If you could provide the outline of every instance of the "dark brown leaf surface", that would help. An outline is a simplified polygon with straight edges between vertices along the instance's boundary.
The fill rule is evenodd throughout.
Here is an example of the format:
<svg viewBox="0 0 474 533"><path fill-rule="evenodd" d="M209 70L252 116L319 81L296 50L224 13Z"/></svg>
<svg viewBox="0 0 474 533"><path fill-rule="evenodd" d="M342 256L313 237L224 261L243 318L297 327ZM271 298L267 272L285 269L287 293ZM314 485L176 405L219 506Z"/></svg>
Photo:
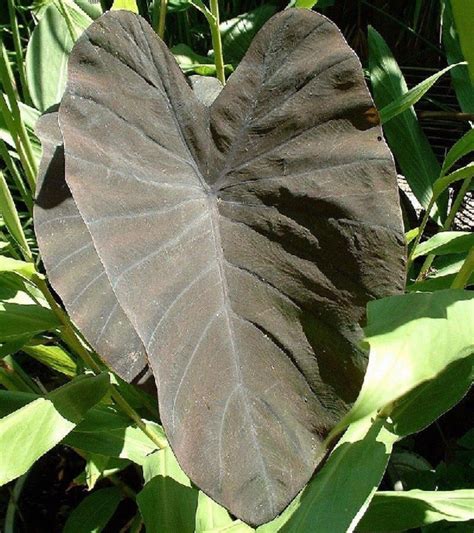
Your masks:
<svg viewBox="0 0 474 533"><path fill-rule="evenodd" d="M271 519L284 508L309 479L326 452L321 442L356 398L365 370L365 355L357 348L367 300L402 290L404 279L404 244L393 161L382 135L358 60L332 22L314 12L288 9L272 18L260 32L238 68L209 110L193 93L169 51L143 19L127 12L110 12L94 22L77 43L70 58L68 87L59 112L65 146L66 178L119 302L145 345L157 384L162 421L181 466L198 486L244 521L256 525Z"/></svg>
<svg viewBox="0 0 474 533"><path fill-rule="evenodd" d="M63 143L58 121L58 112L53 112L42 116L38 122L37 131L42 143L43 153L38 176L38 192L34 209L35 231L49 281L61 298L70 316L94 349L118 375L127 381L147 381L148 365L143 344L119 304L94 247L91 236L78 211L65 180Z"/></svg>

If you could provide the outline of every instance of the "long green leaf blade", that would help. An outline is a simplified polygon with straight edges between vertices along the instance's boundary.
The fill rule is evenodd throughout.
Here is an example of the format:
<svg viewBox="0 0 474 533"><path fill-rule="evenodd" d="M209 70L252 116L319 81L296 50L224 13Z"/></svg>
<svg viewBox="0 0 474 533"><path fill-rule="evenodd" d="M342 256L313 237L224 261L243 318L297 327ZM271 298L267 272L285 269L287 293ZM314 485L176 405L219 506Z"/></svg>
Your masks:
<svg viewBox="0 0 474 533"><path fill-rule="evenodd" d="M0 486L25 473L37 459L61 441L75 426L82 419L86 412L100 400L107 391L109 384L108 374L103 374L95 377L88 377L84 376L56 390L47 398L39 398L8 415L0 420L0 448L2 452L2 460L0 464Z"/></svg>
<svg viewBox="0 0 474 533"><path fill-rule="evenodd" d="M438 79L453 68L464 63L450 65L445 68L424 80L414 87L380 110L380 117L382 125L386 123L403 112L409 109L422 98L431 87L435 84Z"/></svg>
<svg viewBox="0 0 474 533"><path fill-rule="evenodd" d="M443 520L450 522L461 522L474 519L474 490L468 489L449 491L430 491L412 490L405 492L380 492L376 493L367 512L359 525L359 531L363 532L384 531L402 531L427 525Z"/></svg>

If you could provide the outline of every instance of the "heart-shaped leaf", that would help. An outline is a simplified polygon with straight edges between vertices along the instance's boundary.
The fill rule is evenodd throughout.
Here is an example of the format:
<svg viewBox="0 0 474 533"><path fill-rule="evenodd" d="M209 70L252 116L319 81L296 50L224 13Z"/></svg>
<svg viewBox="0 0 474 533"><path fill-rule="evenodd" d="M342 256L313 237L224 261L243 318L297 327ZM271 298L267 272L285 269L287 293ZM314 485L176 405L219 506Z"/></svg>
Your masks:
<svg viewBox="0 0 474 533"><path fill-rule="evenodd" d="M359 61L334 24L316 13L290 9L273 17L258 34L236 72L209 109L193 93L169 51L143 19L128 12L108 13L93 23L77 43L70 57L68 86L59 113L65 145L66 179L118 300L145 345L158 387L161 418L174 451L183 469L200 488L244 521L256 525L271 519L284 508L308 480L326 452L323 441L357 396L365 369L366 355L357 348L367 301L402 289L404 282L404 247L393 160L381 136L376 112L366 86Z"/></svg>

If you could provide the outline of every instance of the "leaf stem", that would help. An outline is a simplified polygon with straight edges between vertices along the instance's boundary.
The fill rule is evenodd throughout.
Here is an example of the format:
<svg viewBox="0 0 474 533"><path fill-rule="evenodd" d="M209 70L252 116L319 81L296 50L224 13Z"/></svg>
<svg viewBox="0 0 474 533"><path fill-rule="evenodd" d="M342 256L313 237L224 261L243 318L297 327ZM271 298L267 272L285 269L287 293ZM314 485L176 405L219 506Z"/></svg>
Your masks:
<svg viewBox="0 0 474 533"><path fill-rule="evenodd" d="M471 275L474 271L474 247L471 248L461 268L452 283L451 288L456 289L464 289L468 283Z"/></svg>
<svg viewBox="0 0 474 533"><path fill-rule="evenodd" d="M1 43L0 72L0 78L4 90L8 98L9 108L7 104L4 95L0 93L0 111L3 116L8 128L14 139L18 154L22 162L31 190L34 192L37 169L30 140L24 124L16 97L14 83L9 66L8 57L3 43Z"/></svg>
<svg viewBox="0 0 474 533"><path fill-rule="evenodd" d="M212 40L215 60L216 71L217 77L222 84L225 85L225 75L223 53L221 36L219 28L220 24L219 5L218 0L210 0L210 10L213 16L213 20L209 19Z"/></svg>
<svg viewBox="0 0 474 533"><path fill-rule="evenodd" d="M29 105L31 104L31 100L26 79L25 65L18 24L15 11L15 0L8 0L8 5L9 15L15 53L16 62L21 84L24 101Z"/></svg>
<svg viewBox="0 0 474 533"><path fill-rule="evenodd" d="M430 214L433 208L436 201L436 197L437 196L433 195L427 207L421 223L419 227L419 231L415 239L408 257L407 264L407 270L408 272L413 262L413 256L416 249L419 244L427 224L430 217Z"/></svg>
<svg viewBox="0 0 474 533"><path fill-rule="evenodd" d="M33 208L33 201L31 196L28 192L25 185L22 177L12 158L9 153L6 145L3 140L0 139L0 156L3 160L20 194L22 199L26 206L30 215L32 214Z"/></svg>
<svg viewBox="0 0 474 533"><path fill-rule="evenodd" d="M159 16L158 27L157 31L158 35L161 39L164 39L165 27L166 23L166 19L168 0L160 0L160 7Z"/></svg>

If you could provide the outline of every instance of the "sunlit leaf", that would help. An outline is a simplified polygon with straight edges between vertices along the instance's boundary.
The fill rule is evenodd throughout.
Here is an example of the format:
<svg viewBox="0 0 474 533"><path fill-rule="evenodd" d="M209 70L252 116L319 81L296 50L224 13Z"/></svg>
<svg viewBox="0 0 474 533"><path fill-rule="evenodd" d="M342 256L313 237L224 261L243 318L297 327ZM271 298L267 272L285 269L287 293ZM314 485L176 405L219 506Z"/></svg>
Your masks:
<svg viewBox="0 0 474 533"><path fill-rule="evenodd" d="M339 442L322 469L304 490L276 520L257 529L257 533L272 533L276 531L287 533L299 533L303 531L313 531L317 524L317 533L328 533L353 531L376 490L384 474L393 445L398 438L385 427L383 419L374 419L370 416L350 426Z"/></svg>
<svg viewBox="0 0 474 533"><path fill-rule="evenodd" d="M222 38L223 52L225 60L235 64L242 59L256 34L264 24L276 11L276 6L269 4L264 4L249 12L243 13L234 18L222 22L219 27Z"/></svg>
<svg viewBox="0 0 474 533"><path fill-rule="evenodd" d="M37 300L25 291L20 280L16 280L8 276L9 273L3 273L0 277L0 342L5 341L13 341L17 339L23 339L34 334L54 329L60 325L59 321L55 314L47 307L42 302Z"/></svg>
<svg viewBox="0 0 474 533"><path fill-rule="evenodd" d="M87 411L97 403L105 394L109 385L108 374L103 374L95 377L89 377L83 376L54 391L46 398L39 398L8 415L0 419L0 448L2 452L2 460L0 464L0 486L25 473L36 460L62 440L81 420Z"/></svg>
<svg viewBox="0 0 474 533"><path fill-rule="evenodd" d="M474 490L465 489L450 491L423 491L419 490L384 492L376 493L368 510L359 525L358 531L364 532L385 531L403 531L434 523L442 520L450 522L460 522L474 519Z"/></svg>
<svg viewBox="0 0 474 533"><path fill-rule="evenodd" d="M143 489L137 496L137 502L145 523L147 532L153 533L172 532L177 531L185 533L194 533L195 517L197 505L198 491L194 488L179 466L170 449L166 448L148 457L144 467L146 484Z"/></svg>
<svg viewBox="0 0 474 533"><path fill-rule="evenodd" d="M440 232L429 239L418 245L413 253L413 259L423 255L431 254L442 255L466 252L474 245L474 234L470 232L450 231Z"/></svg>
<svg viewBox="0 0 474 533"><path fill-rule="evenodd" d="M458 290L446 290L433 293L414 293L386 298L370 303L368 307L368 323L365 340L370 347L369 364L361 392L347 420L355 420L375 410L384 408L424 382L438 376L447 366L472 354L474 350L474 294L468 291Z"/></svg>
<svg viewBox="0 0 474 533"><path fill-rule="evenodd" d="M137 2L136 0L114 0L112 5L111 10L127 10L134 13L139 13L138 9Z"/></svg>
<svg viewBox="0 0 474 533"><path fill-rule="evenodd" d="M67 22L55 4L51 4L47 9L34 30L28 44L25 62L29 92L34 104L38 110L43 111L58 103L62 96L66 82L68 56L75 40L92 21L84 12L76 11L75 16L70 18L72 27L68 27ZM72 9L65 6L71 16ZM71 29L74 35L74 40L71 34Z"/></svg>

